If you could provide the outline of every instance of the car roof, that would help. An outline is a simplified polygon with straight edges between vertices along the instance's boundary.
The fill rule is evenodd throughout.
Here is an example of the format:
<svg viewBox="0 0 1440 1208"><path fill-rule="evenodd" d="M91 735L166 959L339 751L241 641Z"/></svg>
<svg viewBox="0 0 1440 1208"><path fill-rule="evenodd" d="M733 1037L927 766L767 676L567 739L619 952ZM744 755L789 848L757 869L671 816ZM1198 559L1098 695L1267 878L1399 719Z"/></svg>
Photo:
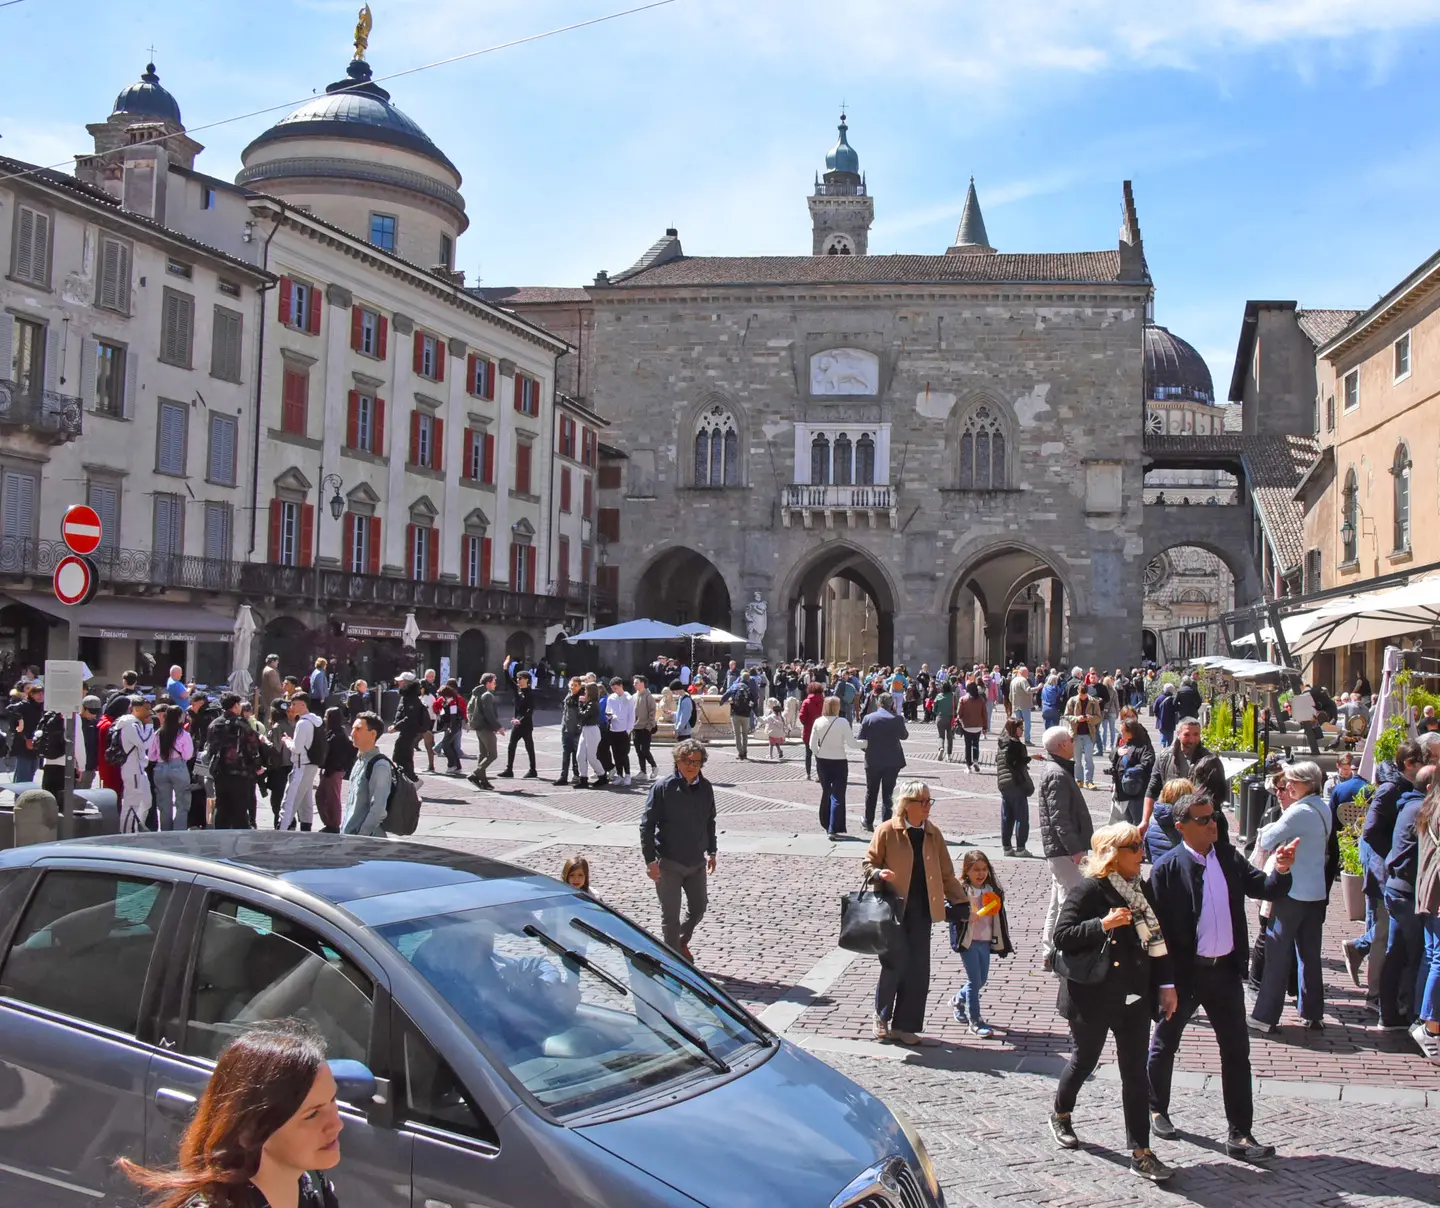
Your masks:
<svg viewBox="0 0 1440 1208"><path fill-rule="evenodd" d="M30 864L41 858L70 855L142 862L195 872L216 871L214 864L277 879L340 906L380 896L485 883L489 901L504 900L506 883L512 883L515 897L532 897L537 884L560 884L533 871L495 859L427 844L315 832L302 834L269 830L195 830L92 837L15 849L0 856L0 865Z"/></svg>

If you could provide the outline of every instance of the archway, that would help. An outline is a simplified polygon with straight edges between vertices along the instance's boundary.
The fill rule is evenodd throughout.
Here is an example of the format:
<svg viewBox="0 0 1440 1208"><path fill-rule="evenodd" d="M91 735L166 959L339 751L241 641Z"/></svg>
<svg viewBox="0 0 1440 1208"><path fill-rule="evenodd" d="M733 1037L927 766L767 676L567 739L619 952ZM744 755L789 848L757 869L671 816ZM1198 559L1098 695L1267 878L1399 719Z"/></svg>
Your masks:
<svg viewBox="0 0 1440 1208"><path fill-rule="evenodd" d="M895 593L880 563L869 552L841 540L826 543L799 564L789 581L785 599L787 656L848 663L863 669L875 664L892 665L895 657L894 638Z"/></svg>
<svg viewBox="0 0 1440 1208"><path fill-rule="evenodd" d="M730 591L717 567L705 556L687 547L677 547L663 553L654 559L639 578L635 598L636 615L677 625L699 622L729 630L734 628Z"/></svg>
<svg viewBox="0 0 1440 1208"><path fill-rule="evenodd" d="M456 662L456 672L463 686L471 687L479 683L480 677L487 669L488 644L484 633L478 629L471 628L463 631L458 639Z"/></svg>
<svg viewBox="0 0 1440 1208"><path fill-rule="evenodd" d="M293 617L282 615L270 618L262 631L260 659L274 653L279 656L278 670L282 676L293 674L303 677L308 674L313 664L314 656L310 630L300 621Z"/></svg>
<svg viewBox="0 0 1440 1208"><path fill-rule="evenodd" d="M1222 652L1225 647L1220 632L1220 618L1236 606L1236 577L1226 556L1219 551L1193 544L1176 544L1157 553L1147 562L1144 573L1143 625L1154 644L1153 650L1141 652L1161 665Z"/></svg>
<svg viewBox="0 0 1440 1208"><path fill-rule="evenodd" d="M1069 641L1068 619L1073 600L1062 576L1042 552L1024 546L1009 544L988 549L971 559L953 579L948 601L948 661L964 666L976 663L1010 665L1064 662Z"/></svg>
<svg viewBox="0 0 1440 1208"><path fill-rule="evenodd" d="M526 669L533 669L535 644L533 637L528 633L521 631L517 631L510 634L506 642L506 655L516 660Z"/></svg>

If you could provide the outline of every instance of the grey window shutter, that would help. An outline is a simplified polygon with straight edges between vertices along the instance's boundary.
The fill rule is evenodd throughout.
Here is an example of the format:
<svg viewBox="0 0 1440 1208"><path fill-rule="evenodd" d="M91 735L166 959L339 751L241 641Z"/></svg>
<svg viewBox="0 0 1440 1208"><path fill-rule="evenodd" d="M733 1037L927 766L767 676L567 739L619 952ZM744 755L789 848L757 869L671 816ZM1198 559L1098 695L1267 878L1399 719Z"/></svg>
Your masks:
<svg viewBox="0 0 1440 1208"><path fill-rule="evenodd" d="M123 416L130 416L135 414L138 401L138 359L130 354L130 350L126 349L123 354L125 363L125 381L123 397L119 400L120 404L119 414Z"/></svg>
<svg viewBox="0 0 1440 1208"><path fill-rule="evenodd" d="M131 279L130 260L131 254L129 244L117 243L118 250L115 292L115 305L118 310L128 314L130 309L130 285Z"/></svg>
<svg viewBox="0 0 1440 1208"><path fill-rule="evenodd" d="M101 548L112 549L118 547L118 488L108 483L91 483L89 490L89 504L96 512L100 519L102 531L101 540Z"/></svg>
<svg viewBox="0 0 1440 1208"><path fill-rule="evenodd" d="M15 376L13 360L14 320L9 314L0 313L0 379L13 380Z"/></svg>
<svg viewBox="0 0 1440 1208"><path fill-rule="evenodd" d="M33 251L33 280L43 283L48 280L48 269L50 218L47 214L36 213L34 226Z"/></svg>
<svg viewBox="0 0 1440 1208"><path fill-rule="evenodd" d="M159 436L158 469L166 473L179 474L185 473L185 409L178 404L161 403L159 419Z"/></svg>
<svg viewBox="0 0 1440 1208"><path fill-rule="evenodd" d="M230 510L222 504L208 504L206 508L205 528L205 558L215 560L228 560L230 556Z"/></svg>
<svg viewBox="0 0 1440 1208"><path fill-rule="evenodd" d="M193 342L193 299L183 296L180 300L179 311L180 328L179 332L180 346L180 363L188 367L191 363L191 357Z"/></svg>
<svg viewBox="0 0 1440 1208"><path fill-rule="evenodd" d="M235 451L236 421L230 417L211 415L208 476L215 483L232 486L235 482Z"/></svg>
<svg viewBox="0 0 1440 1208"><path fill-rule="evenodd" d="M61 347L61 334L56 325L46 327L45 350L45 366L44 381L46 391L58 391L63 367L63 361Z"/></svg>
<svg viewBox="0 0 1440 1208"><path fill-rule="evenodd" d="M182 504L179 496L169 495L155 495L154 551L156 555L175 556L181 554L182 529Z"/></svg>
<svg viewBox="0 0 1440 1208"><path fill-rule="evenodd" d="M29 538L34 535L38 482L34 475L16 471L6 471L4 477L3 502L3 535L7 537Z"/></svg>
<svg viewBox="0 0 1440 1208"><path fill-rule="evenodd" d="M80 360L80 395L85 406L93 409L96 403L97 393L97 343L91 336L82 337Z"/></svg>
<svg viewBox="0 0 1440 1208"><path fill-rule="evenodd" d="M33 253L35 222L37 216L34 211L21 206L19 214L14 255L14 273L16 277L25 280L32 280L34 275Z"/></svg>
<svg viewBox="0 0 1440 1208"><path fill-rule="evenodd" d="M162 319L161 360L173 363L177 358L177 332L178 320L177 316L178 300L175 295L167 293L163 300Z"/></svg>
<svg viewBox="0 0 1440 1208"><path fill-rule="evenodd" d="M118 241L102 237L101 244L98 302L99 306L113 309L118 308L120 260L121 245Z"/></svg>

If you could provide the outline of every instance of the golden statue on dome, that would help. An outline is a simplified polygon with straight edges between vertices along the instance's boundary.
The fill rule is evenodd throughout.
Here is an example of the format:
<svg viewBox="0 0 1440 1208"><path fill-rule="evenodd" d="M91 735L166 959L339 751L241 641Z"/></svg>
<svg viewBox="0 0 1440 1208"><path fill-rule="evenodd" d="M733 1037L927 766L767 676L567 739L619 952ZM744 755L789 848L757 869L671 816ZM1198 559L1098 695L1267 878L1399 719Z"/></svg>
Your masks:
<svg viewBox="0 0 1440 1208"><path fill-rule="evenodd" d="M359 11L355 32L354 46L355 50L355 59L363 61L368 45L369 35L373 27L373 19L370 7L367 2Z"/></svg>

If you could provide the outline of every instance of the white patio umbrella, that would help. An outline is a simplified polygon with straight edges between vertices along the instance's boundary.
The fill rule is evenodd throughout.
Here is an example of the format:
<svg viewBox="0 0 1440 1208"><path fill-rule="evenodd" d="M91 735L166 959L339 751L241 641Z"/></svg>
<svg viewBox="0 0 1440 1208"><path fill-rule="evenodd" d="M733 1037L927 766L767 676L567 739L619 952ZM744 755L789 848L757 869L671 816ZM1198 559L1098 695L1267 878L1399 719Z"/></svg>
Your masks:
<svg viewBox="0 0 1440 1208"><path fill-rule="evenodd" d="M1440 576L1432 576L1400 587L1359 594L1317 609L1313 621L1291 646L1293 653L1307 653L1388 638L1427 629L1440 623Z"/></svg>
<svg viewBox="0 0 1440 1208"><path fill-rule="evenodd" d="M609 626L581 632L567 637L568 642L591 641L626 641L673 640L686 636L681 629L667 623L645 618L640 618Z"/></svg>
<svg viewBox="0 0 1440 1208"><path fill-rule="evenodd" d="M1408 718L1408 709L1398 689L1396 680L1403 666L1403 652L1397 647L1385 647L1382 680L1379 694L1372 711L1363 754L1357 773L1368 781L1374 779L1376 746L1380 735L1394 716L1403 711L1407 716L1408 738L1415 738L1414 720Z"/></svg>
<svg viewBox="0 0 1440 1208"><path fill-rule="evenodd" d="M744 643L746 639L714 626L699 622L690 622L680 627L680 633L691 638L690 664L693 668L695 661L695 644L698 639L714 644L729 644Z"/></svg>
<svg viewBox="0 0 1440 1208"><path fill-rule="evenodd" d="M232 636L232 672L229 678L229 689L247 699L255 686L250 670L253 642L257 627L251 608L248 604L241 604L238 609Z"/></svg>

